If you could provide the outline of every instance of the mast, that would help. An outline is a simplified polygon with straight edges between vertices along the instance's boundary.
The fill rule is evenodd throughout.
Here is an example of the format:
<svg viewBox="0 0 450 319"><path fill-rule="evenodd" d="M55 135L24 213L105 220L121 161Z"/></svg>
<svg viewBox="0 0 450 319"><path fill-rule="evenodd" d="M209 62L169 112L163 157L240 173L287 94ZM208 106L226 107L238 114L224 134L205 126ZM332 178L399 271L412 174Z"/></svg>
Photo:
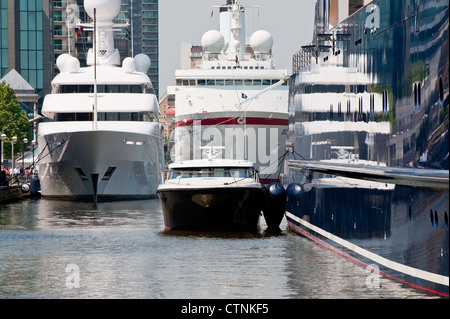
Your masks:
<svg viewBox="0 0 450 319"><path fill-rule="evenodd" d="M97 76L96 63L97 59L96 40L97 36L96 31L96 8L94 8L93 11L94 12L93 17L94 32L93 33L94 41L93 39L94 53L94 97L93 116L93 130L97 130Z"/></svg>

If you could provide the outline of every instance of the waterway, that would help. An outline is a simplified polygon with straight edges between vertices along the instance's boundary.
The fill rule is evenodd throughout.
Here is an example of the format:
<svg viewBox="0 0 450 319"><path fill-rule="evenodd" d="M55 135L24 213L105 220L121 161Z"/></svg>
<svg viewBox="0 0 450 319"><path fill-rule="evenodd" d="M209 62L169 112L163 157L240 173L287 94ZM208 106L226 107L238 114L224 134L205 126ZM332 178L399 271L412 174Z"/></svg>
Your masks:
<svg viewBox="0 0 450 319"><path fill-rule="evenodd" d="M435 297L374 273L315 244L311 241L288 231L283 219L280 234L267 234L265 222L261 216L261 230L256 233L223 233L175 232L165 231L161 206L158 199L99 203L95 205L88 202L66 201L37 198L0 205L0 299L128 298L149 299L385 299L426 299Z"/></svg>

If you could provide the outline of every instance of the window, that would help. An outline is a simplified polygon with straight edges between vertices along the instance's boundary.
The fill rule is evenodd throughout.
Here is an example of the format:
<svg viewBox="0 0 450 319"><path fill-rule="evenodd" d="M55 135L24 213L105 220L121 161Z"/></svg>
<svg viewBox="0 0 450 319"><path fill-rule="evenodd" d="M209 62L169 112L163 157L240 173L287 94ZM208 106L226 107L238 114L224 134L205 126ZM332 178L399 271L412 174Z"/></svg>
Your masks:
<svg viewBox="0 0 450 319"><path fill-rule="evenodd" d="M419 82L415 82L417 83L414 83L413 91L414 95L414 109L416 110L420 110L421 106L421 83Z"/></svg>
<svg viewBox="0 0 450 319"><path fill-rule="evenodd" d="M98 114L98 121L144 121L150 117L147 112L118 113L114 112L110 112L106 113L102 112ZM56 115L56 120L61 122L66 121L92 121L92 113L60 113Z"/></svg>
<svg viewBox="0 0 450 319"><path fill-rule="evenodd" d="M351 103L349 99L347 102L347 120L350 119L351 119Z"/></svg>
<svg viewBox="0 0 450 319"><path fill-rule="evenodd" d="M109 180L116 169L116 167L108 167L108 169L107 170L102 178L102 180Z"/></svg>

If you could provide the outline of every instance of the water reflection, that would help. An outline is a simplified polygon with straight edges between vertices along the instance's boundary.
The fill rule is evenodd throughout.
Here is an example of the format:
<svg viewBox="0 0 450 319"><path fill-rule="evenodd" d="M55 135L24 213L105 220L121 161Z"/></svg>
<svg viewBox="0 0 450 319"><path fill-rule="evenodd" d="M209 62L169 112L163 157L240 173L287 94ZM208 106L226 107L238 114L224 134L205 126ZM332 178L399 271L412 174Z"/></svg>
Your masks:
<svg viewBox="0 0 450 319"><path fill-rule="evenodd" d="M40 230L64 228L109 227L141 227L149 222L158 224L162 221L159 212L159 202L155 200L121 201L115 202L107 202L95 204L89 202L41 199L23 200L20 204L8 204L2 207L0 217L0 224L3 228L14 229Z"/></svg>
<svg viewBox="0 0 450 319"><path fill-rule="evenodd" d="M366 285L367 274L365 269L346 260L304 238L292 234L286 230L286 221L282 222L280 234L269 234L265 232L265 220L261 218L261 231L254 233L197 232L165 231L161 208L158 200L100 203L96 207L89 203L38 199L0 206L0 298L253 298L427 298L428 296L382 277L380 289L369 289ZM66 271L70 266L79 268L79 288L68 288L67 281L71 274Z"/></svg>

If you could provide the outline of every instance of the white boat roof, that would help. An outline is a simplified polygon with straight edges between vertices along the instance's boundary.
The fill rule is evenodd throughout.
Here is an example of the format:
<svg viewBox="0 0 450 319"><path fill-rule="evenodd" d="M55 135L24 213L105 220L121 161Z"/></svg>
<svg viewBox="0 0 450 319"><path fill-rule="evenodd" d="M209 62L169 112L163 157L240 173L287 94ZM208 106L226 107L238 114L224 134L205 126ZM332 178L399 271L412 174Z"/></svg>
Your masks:
<svg viewBox="0 0 450 319"><path fill-rule="evenodd" d="M97 112L147 112L158 113L158 102L156 96L153 94L135 93L98 93L97 98ZM60 94L49 94L45 96L42 109L42 113L48 117L51 113L88 113L93 111L94 95L93 93L62 93Z"/></svg>
<svg viewBox="0 0 450 319"><path fill-rule="evenodd" d="M152 83L149 78L145 73L135 71L133 72L127 72L122 67L103 65L98 65L96 68L96 72L97 84L120 85L140 85L148 83ZM81 68L75 72L62 72L55 77L52 82L52 85L72 85L76 84L81 85L83 84L88 85L93 85L94 81L94 66L86 67Z"/></svg>
<svg viewBox="0 0 450 319"><path fill-rule="evenodd" d="M199 160L191 160L176 162L169 165L169 169L201 168L205 168L209 167L216 168L224 167L247 168L252 168L255 166L252 162L244 160L222 159L203 159Z"/></svg>

